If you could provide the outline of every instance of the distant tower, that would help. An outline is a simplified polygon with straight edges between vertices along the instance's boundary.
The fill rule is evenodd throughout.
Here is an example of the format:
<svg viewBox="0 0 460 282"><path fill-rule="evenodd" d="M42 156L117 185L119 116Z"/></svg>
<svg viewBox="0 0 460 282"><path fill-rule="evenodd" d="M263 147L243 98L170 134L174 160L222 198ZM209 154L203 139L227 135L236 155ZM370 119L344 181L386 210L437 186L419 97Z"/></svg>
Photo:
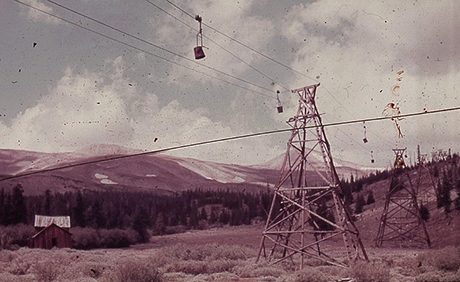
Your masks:
<svg viewBox="0 0 460 282"><path fill-rule="evenodd" d="M417 193L413 186L411 179L408 172L404 171L405 165L403 156L406 149L393 149L395 156L395 160L389 189L387 195L375 243L378 247L382 246L383 242L394 242L410 246L425 244L431 247L431 242L426 228L424 222L421 217L420 210L417 199Z"/></svg>
<svg viewBox="0 0 460 282"><path fill-rule="evenodd" d="M420 150L420 145L417 145L417 165L421 165L422 163L422 158Z"/></svg>
<svg viewBox="0 0 460 282"><path fill-rule="evenodd" d="M297 114L288 120L288 124L292 129L291 136L287 144L287 149L277 185L274 190L274 195L265 228L263 232L257 260L264 256L272 263L277 263L288 259L293 261L296 256L300 255L300 268L304 267L305 259L312 259L335 265L346 266L334 256L333 251L342 250L337 245L337 239L342 238L349 263L359 258L368 259L357 228L354 224L349 209L344 205L343 192L339 184L339 180L334 166L329 144L327 140L321 118L315 103L316 90L319 84L315 84L291 91L299 96L299 104Z"/></svg>
<svg viewBox="0 0 460 282"><path fill-rule="evenodd" d="M436 192L437 190L435 181L433 177L434 172L428 167L426 163L427 159L427 154L420 154L420 160L418 165L417 178L416 183L415 190L417 197L418 203L426 205L431 202L436 201Z"/></svg>

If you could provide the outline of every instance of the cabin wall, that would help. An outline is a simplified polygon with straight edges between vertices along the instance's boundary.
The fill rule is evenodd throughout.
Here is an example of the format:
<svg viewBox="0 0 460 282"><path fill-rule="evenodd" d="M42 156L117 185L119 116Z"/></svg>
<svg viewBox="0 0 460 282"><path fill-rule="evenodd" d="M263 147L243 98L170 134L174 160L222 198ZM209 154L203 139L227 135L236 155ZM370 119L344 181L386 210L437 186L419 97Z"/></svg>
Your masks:
<svg viewBox="0 0 460 282"><path fill-rule="evenodd" d="M50 249L54 247L63 248L71 248L72 246L71 234L60 228L54 225L52 225L44 229L40 234L39 233L36 237L32 238L31 247L35 248L39 248Z"/></svg>

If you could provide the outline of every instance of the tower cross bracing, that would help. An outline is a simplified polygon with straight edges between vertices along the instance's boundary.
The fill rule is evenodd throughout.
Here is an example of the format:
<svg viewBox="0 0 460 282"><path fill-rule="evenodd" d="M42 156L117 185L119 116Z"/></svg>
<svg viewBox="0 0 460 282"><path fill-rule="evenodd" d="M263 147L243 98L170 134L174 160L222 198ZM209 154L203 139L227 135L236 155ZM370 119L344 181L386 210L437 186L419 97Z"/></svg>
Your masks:
<svg viewBox="0 0 460 282"><path fill-rule="evenodd" d="M381 218L377 235L375 239L375 245L380 248L384 242L390 243L390 242L406 246L417 246L424 245L431 246L431 242L424 222L421 217L420 208L418 202L418 187L414 188L411 177L405 169L404 154L405 149L393 149L395 156L395 160L390 182L390 186L387 193L384 207Z"/></svg>
<svg viewBox="0 0 460 282"><path fill-rule="evenodd" d="M342 244L348 262L361 258L368 259L357 228L353 222L350 209L345 206L342 191L331 153L330 146L326 136L321 117L315 102L316 90L320 84L316 84L297 89L291 91L299 96L299 102L296 115L287 121L288 125L292 128L278 182L274 189L274 195L265 227L263 232L258 256L258 260L263 256L273 263L289 260L293 261L299 256L301 269L306 261L312 259L335 265L345 266L346 262L342 261L334 252Z"/></svg>

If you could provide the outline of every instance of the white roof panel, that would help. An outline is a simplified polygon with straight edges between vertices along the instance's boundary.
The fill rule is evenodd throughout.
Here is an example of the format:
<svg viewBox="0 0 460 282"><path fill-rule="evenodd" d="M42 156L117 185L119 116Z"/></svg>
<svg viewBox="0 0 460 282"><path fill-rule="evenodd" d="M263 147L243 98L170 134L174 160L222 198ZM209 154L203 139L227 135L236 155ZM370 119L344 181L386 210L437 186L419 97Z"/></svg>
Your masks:
<svg viewBox="0 0 460 282"><path fill-rule="evenodd" d="M70 216L51 216L35 215L35 220L34 227L47 227L53 223L58 226L62 228L69 228L71 227L70 220Z"/></svg>

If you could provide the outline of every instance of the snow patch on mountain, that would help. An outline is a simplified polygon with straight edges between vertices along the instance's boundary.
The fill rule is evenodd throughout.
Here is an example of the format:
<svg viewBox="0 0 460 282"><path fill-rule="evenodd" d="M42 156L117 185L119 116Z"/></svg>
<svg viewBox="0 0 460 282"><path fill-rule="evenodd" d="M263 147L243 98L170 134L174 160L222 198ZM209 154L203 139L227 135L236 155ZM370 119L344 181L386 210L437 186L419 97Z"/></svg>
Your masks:
<svg viewBox="0 0 460 282"><path fill-rule="evenodd" d="M103 184L111 185L115 185L119 183L113 181L109 179L102 179L100 182Z"/></svg>
<svg viewBox="0 0 460 282"><path fill-rule="evenodd" d="M119 183L113 181L109 179L107 175L102 174L98 173L95 173L94 176L95 178L100 180L100 183L105 184L111 185L115 185Z"/></svg>
<svg viewBox="0 0 460 282"><path fill-rule="evenodd" d="M378 170L384 170L381 168L371 167L367 167L351 162L347 161L337 158L333 158L334 165L340 178L348 179L352 173L354 176L362 176ZM307 159L309 166L309 170L315 170L324 171L326 168L326 166L321 152L314 150L308 155ZM249 166L256 169L268 169L281 170L284 160L284 154L280 155L264 163L257 165ZM298 157L298 152L294 151L291 157L291 162Z"/></svg>
<svg viewBox="0 0 460 282"><path fill-rule="evenodd" d="M221 183L241 183L245 182L245 174L236 172L235 170L228 168L223 164L216 163L210 162L204 162L193 159L176 159L177 163L182 166L204 177L204 178L217 181Z"/></svg>
<svg viewBox="0 0 460 282"><path fill-rule="evenodd" d="M0 171L10 174L19 174L25 172L44 169L53 167L67 163L75 159L75 156L71 153L49 153L37 152L21 150L11 150L5 149L0 152Z"/></svg>
<svg viewBox="0 0 460 282"><path fill-rule="evenodd" d="M107 179L108 177L108 176L103 174L97 173L95 173L94 177L98 179Z"/></svg>

